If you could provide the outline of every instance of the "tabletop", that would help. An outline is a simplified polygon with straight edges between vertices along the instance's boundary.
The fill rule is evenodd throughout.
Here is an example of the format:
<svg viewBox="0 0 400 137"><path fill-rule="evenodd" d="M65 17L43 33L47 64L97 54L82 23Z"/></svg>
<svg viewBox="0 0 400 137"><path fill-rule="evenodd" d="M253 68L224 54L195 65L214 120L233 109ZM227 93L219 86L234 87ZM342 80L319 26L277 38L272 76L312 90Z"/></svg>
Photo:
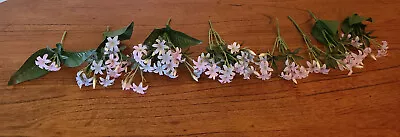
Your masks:
<svg viewBox="0 0 400 137"><path fill-rule="evenodd" d="M400 74L399 47L400 41L397 37L400 29L400 3L395 0L279 0L120 0L116 1L100 0L9 0L0 4L0 72L2 76L0 80L0 136L334 136L400 136ZM51 73L39 79L7 87L7 82L11 76L33 52L46 46L52 46L59 41L64 30L68 32L64 42L64 49L79 51L94 48L102 41L102 33L108 25L112 30L122 27L134 20L135 27L131 40L122 42L128 45L135 45L142 42L153 29L163 27L168 18L172 18L171 26L196 38L203 40L203 44L191 48L194 56L198 56L207 47L208 20L212 20L214 27L227 42L242 42L257 53L264 52L271 49L276 35L274 19L279 18L281 26L281 33L290 47L306 49L299 33L286 16L292 16L309 35L313 23L312 19L306 11L311 10L320 18L335 20L342 20L353 13L373 17L374 21L369 27L379 39L389 41L389 56L380 58L376 61L369 58L364 61L366 68L356 69L353 75L347 77L347 72L333 70L327 75L310 74L308 78L299 81L297 85L281 79L275 75L271 80L263 81L257 79L245 80L238 78L231 83L224 84L202 77L199 82L193 81L183 67L178 79L171 79L153 74L145 74L150 87L145 96L122 90L120 83L108 88L78 88L75 81L75 74L81 68L64 68L58 72ZM303 49L302 54L306 55Z"/></svg>

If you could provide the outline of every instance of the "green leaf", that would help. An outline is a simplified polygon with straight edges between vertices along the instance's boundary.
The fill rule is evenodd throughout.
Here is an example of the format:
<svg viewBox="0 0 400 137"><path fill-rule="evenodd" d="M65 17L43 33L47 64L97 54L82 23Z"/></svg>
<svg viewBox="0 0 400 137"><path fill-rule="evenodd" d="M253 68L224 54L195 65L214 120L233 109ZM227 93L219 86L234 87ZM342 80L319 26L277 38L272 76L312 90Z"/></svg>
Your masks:
<svg viewBox="0 0 400 137"><path fill-rule="evenodd" d="M8 83L8 85L13 85L26 81L38 78L43 76L49 72L36 66L35 61L38 56L43 56L44 54L48 54L48 58L49 57L53 56L54 53L50 51L46 48L39 50L30 56L20 68L19 70L12 75Z"/></svg>
<svg viewBox="0 0 400 137"><path fill-rule="evenodd" d="M75 67L79 66L85 61L92 55L93 55L93 54L95 50L93 49L91 50L79 52L69 52L65 51L62 55L67 57L64 62L64 65L68 67Z"/></svg>
<svg viewBox="0 0 400 137"><path fill-rule="evenodd" d="M168 30L166 31L172 43L177 47L182 48L186 48L192 46L197 45L202 43L203 42L190 36L184 33L170 29L166 29Z"/></svg>
<svg viewBox="0 0 400 137"><path fill-rule="evenodd" d="M145 40L143 43L146 45L151 47L155 42L157 38L158 39L159 36L162 36L165 31L165 28L161 29L154 29L151 33Z"/></svg>
<svg viewBox="0 0 400 137"><path fill-rule="evenodd" d="M160 37L160 36L162 37L166 35L169 39L171 43L180 48L185 48L203 43L201 41L190 36L182 32L174 30L168 26L164 27L166 28L156 29L154 29L144 42L144 44L150 46L156 42L154 41Z"/></svg>
<svg viewBox="0 0 400 137"><path fill-rule="evenodd" d="M339 23L338 21L326 20L320 20L316 22L320 22L321 26L323 26L323 28L327 30L330 34L334 36L337 35L338 31Z"/></svg>
<svg viewBox="0 0 400 137"><path fill-rule="evenodd" d="M348 17L349 21L349 25L360 24L364 21L368 21L372 22L372 18L370 17L366 17L368 18L360 16L357 14L353 14L352 16Z"/></svg>
<svg viewBox="0 0 400 137"><path fill-rule="evenodd" d="M349 23L349 19L347 17L342 23L341 30L344 32L342 33L349 34L351 31L351 27Z"/></svg>
<svg viewBox="0 0 400 137"><path fill-rule="evenodd" d="M103 35L104 38L101 44L100 43L97 49L96 48L97 57L100 58L103 56L103 49L105 45L107 42L107 37L112 37L119 36L118 39L122 41L123 40L125 40L130 39L133 31L134 23L132 22L127 26L125 27L115 31L104 32Z"/></svg>
<svg viewBox="0 0 400 137"><path fill-rule="evenodd" d="M337 36L339 23L340 22L328 20L318 20L313 27L311 32L314 38L318 41L326 45L329 43L325 38L324 35L326 35L326 37L335 37Z"/></svg>
<svg viewBox="0 0 400 137"><path fill-rule="evenodd" d="M108 37L113 37L118 36L118 39L122 41L122 40L126 40L131 38L132 32L133 32L134 22L131 22L129 25L123 28L113 31L104 32L103 35L105 39Z"/></svg>

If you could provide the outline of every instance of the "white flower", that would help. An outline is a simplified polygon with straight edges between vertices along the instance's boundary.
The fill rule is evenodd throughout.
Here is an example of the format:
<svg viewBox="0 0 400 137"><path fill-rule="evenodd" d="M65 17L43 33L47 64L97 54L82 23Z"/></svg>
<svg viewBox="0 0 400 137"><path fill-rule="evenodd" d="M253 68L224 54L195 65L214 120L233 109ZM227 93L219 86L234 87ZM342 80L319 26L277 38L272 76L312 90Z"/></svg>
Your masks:
<svg viewBox="0 0 400 137"><path fill-rule="evenodd" d="M208 79L209 78L215 80L215 78L220 74L218 74L221 70L219 66L217 66L214 62L212 65L208 65L207 68L209 70L204 73L207 75L209 75Z"/></svg>
<svg viewBox="0 0 400 137"><path fill-rule="evenodd" d="M235 75L235 73L233 71L234 68L233 67L229 67L225 65L223 65L223 70L221 71L222 75L219 75L220 79L219 82L223 84L226 83L230 83L233 78Z"/></svg>
<svg viewBox="0 0 400 137"><path fill-rule="evenodd" d="M321 69L320 65L316 60L312 60L312 63L311 63L308 61L306 62L308 67L307 70L312 73L320 73Z"/></svg>
<svg viewBox="0 0 400 137"><path fill-rule="evenodd" d="M137 46L133 46L133 50L134 49L132 54L135 55L140 56L138 57L142 57L142 55L146 55L147 53L147 46L146 45L138 44Z"/></svg>
<svg viewBox="0 0 400 137"><path fill-rule="evenodd" d="M171 50L169 50L169 51L163 54L158 56L157 58L160 59L162 64L167 64L171 62L172 62Z"/></svg>
<svg viewBox="0 0 400 137"><path fill-rule="evenodd" d="M169 71L169 73L165 72L165 73L168 77L173 79L178 77L177 72L176 70L173 70Z"/></svg>
<svg viewBox="0 0 400 137"><path fill-rule="evenodd" d="M255 67L252 66L245 68L243 76L243 79L250 79L251 74L256 73L257 73L254 68Z"/></svg>
<svg viewBox="0 0 400 137"><path fill-rule="evenodd" d="M100 78L100 84L104 86L105 87L109 87L107 86L113 85L115 79L111 79L110 81L110 77L108 74L105 79L101 77Z"/></svg>
<svg viewBox="0 0 400 137"><path fill-rule="evenodd" d="M165 63L166 68L164 72L167 73L171 71L174 71L176 67L178 67L179 64L173 63L174 62L170 62L166 64Z"/></svg>
<svg viewBox="0 0 400 137"><path fill-rule="evenodd" d="M262 73L265 72L270 72L274 70L270 67L269 68L269 64L268 61L261 61L259 64L260 70Z"/></svg>
<svg viewBox="0 0 400 137"><path fill-rule="evenodd" d="M233 67L229 67L225 65L223 65L223 72L221 73L233 76L236 74L233 72L234 68Z"/></svg>
<svg viewBox="0 0 400 137"><path fill-rule="evenodd" d="M119 60L119 56L115 54L110 54L108 60L106 60L105 64L107 67L108 68L114 68L120 64L118 61Z"/></svg>
<svg viewBox="0 0 400 137"><path fill-rule="evenodd" d="M137 87L134 82L133 84L132 82L132 87L133 91L135 91L137 93L141 94L145 94L145 92L144 91L148 89L148 86L144 87L143 88L143 84L141 81L140 83Z"/></svg>
<svg viewBox="0 0 400 137"><path fill-rule="evenodd" d="M295 71L295 75L296 79L302 79L308 77L309 71L308 72L304 66L300 66L298 70Z"/></svg>
<svg viewBox="0 0 400 137"><path fill-rule="evenodd" d="M320 70L321 73L326 75L327 74L329 73L330 69L327 69L326 63L325 65L324 63Z"/></svg>
<svg viewBox="0 0 400 137"><path fill-rule="evenodd" d="M57 65L56 66L56 62L52 62L47 68L48 71L58 71L62 68L60 67Z"/></svg>
<svg viewBox="0 0 400 137"><path fill-rule="evenodd" d="M164 40L160 41L162 40L156 39L156 43L151 46L157 48L153 51L152 56L153 56L157 54L163 55L165 53L165 49L169 49L169 48L166 44L165 46L166 41Z"/></svg>
<svg viewBox="0 0 400 137"><path fill-rule="evenodd" d="M263 80L267 80L271 78L272 73L270 73L274 70L273 69L269 67L269 65L268 61L264 60L261 61L257 64L259 65L261 74L260 74L257 72L254 73L258 76L256 77Z"/></svg>
<svg viewBox="0 0 400 137"><path fill-rule="evenodd" d="M115 68L114 70L110 68L107 69L107 75L114 78L117 78L121 76L120 72L120 68L119 70L120 67Z"/></svg>
<svg viewBox="0 0 400 137"><path fill-rule="evenodd" d="M122 79L121 85L122 83L122 90L128 90L132 88L132 85L129 83L123 80Z"/></svg>
<svg viewBox="0 0 400 137"><path fill-rule="evenodd" d="M357 36L356 35L355 39L351 40L351 44L353 47L360 48L363 44L364 43L360 42L360 38Z"/></svg>
<svg viewBox="0 0 400 137"><path fill-rule="evenodd" d="M90 69L95 71L93 72L96 74L101 74L102 76L103 72L101 71L105 70L105 67L103 67L103 60L100 60L97 64L96 61L93 61Z"/></svg>
<svg viewBox="0 0 400 137"><path fill-rule="evenodd" d="M199 70L203 72L206 70L208 63L207 61L200 56L199 56L196 63L195 59L194 61L193 59L194 68Z"/></svg>
<svg viewBox="0 0 400 137"><path fill-rule="evenodd" d="M151 66L151 60L148 60L147 63L141 62L140 65L141 65L140 68L145 72L153 72L154 68Z"/></svg>
<svg viewBox="0 0 400 137"><path fill-rule="evenodd" d="M47 63L50 63L51 61L47 59L48 55L49 54L44 54L43 57L38 56L35 61L35 63L39 68L43 69L47 69L49 67L45 64Z"/></svg>
<svg viewBox="0 0 400 137"><path fill-rule="evenodd" d="M81 74L84 72L82 71L78 71L76 76L76 80L77 84L79 87L80 88L83 86L85 82L84 81L81 77Z"/></svg>
<svg viewBox="0 0 400 137"><path fill-rule="evenodd" d="M174 52L171 53L171 55L175 62L176 61L182 62L185 60L183 59L182 58L181 49L178 47L176 47Z"/></svg>
<svg viewBox="0 0 400 137"><path fill-rule="evenodd" d="M382 45L379 46L378 52L376 57L380 58L379 57L387 56L388 52L387 54L388 47L389 49L387 41L382 41Z"/></svg>
<svg viewBox="0 0 400 137"><path fill-rule="evenodd" d="M245 66L243 64L236 62L234 65L234 70L235 72L240 74L241 76L244 72Z"/></svg>
<svg viewBox="0 0 400 137"><path fill-rule="evenodd" d="M231 75L223 74L224 75L219 75L220 79L219 82L223 84L226 83L230 83L233 78Z"/></svg>
<svg viewBox="0 0 400 137"><path fill-rule="evenodd" d="M167 66L160 63L162 62L158 61L157 60L157 64L154 64L154 68L155 70L153 72L160 75L163 75L163 73L166 67Z"/></svg>
<svg viewBox="0 0 400 137"><path fill-rule="evenodd" d="M106 48L111 49L119 45L120 43L119 39L118 41L118 36L113 37L115 38L108 37L107 39L108 41L105 45Z"/></svg>
<svg viewBox="0 0 400 137"><path fill-rule="evenodd" d="M104 50L104 54L115 54L119 52L120 51L118 46L120 43L119 39L118 41L118 36L113 37L115 38L108 37L107 39L108 41L105 45Z"/></svg>
<svg viewBox="0 0 400 137"><path fill-rule="evenodd" d="M94 77L88 78L87 77L85 73L82 73L83 82L85 86L89 86L92 85L92 80L93 82Z"/></svg>
<svg viewBox="0 0 400 137"><path fill-rule="evenodd" d="M240 48L240 44L239 44L236 42L235 41L232 45L228 45L228 50L229 48L232 54L239 52Z"/></svg>
<svg viewBox="0 0 400 137"><path fill-rule="evenodd" d="M259 74L258 73L256 74L257 75L257 78L262 79L262 80L267 80L270 79L272 74L271 72L267 72L267 73L264 72L264 73L261 73L261 75ZM258 75L257 74L258 74Z"/></svg>

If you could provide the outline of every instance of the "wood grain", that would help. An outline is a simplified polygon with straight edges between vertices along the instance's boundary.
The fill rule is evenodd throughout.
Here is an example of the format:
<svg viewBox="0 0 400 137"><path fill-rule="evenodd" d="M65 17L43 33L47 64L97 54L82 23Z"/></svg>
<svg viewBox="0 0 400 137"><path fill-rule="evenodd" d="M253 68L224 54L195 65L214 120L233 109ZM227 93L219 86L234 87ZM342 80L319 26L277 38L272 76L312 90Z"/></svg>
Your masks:
<svg viewBox="0 0 400 137"><path fill-rule="evenodd" d="M400 20L400 3L396 0L336 0L332 1L322 0L217 0L120 0L116 1L96 0L10 0L0 4L0 74L0 136L308 136L386 136L391 137L400 136L400 60L399 40ZM140 95L120 90L120 83L108 89L101 88L94 90L88 87L81 90L76 86L74 77L79 68L64 68L59 72L49 74L42 78L14 86L6 86L8 79L33 52L48 45L52 46L59 41L63 31L67 29L68 33L65 42L65 49L76 51L89 49L97 46L101 40L101 33L106 27L117 28L124 26L131 21L135 21L135 30L131 40L124 43L131 45L137 44L144 40L154 27L162 27L168 18L172 17L172 27L207 42L208 20L212 19L215 28L225 40L231 42L235 41L244 42L246 46L253 49L258 53L271 49L275 35L273 20L276 17L280 19L282 33L291 48L304 47L301 38L287 17L289 15L295 18L304 30L310 31L312 21L306 12L308 8L321 18L339 20L355 12L367 16L373 17L375 22L370 25L370 29L376 30L375 35L379 36L379 40L388 40L390 47L389 56L375 61L371 59L365 60L365 69L359 69L351 76L347 76L345 72L334 70L328 76L312 74L309 78L299 81L298 85L276 78L268 81L235 79L233 83L222 85L215 81L203 78L196 84L182 67L179 79L173 80L151 74L145 74L150 86L147 95ZM191 48L194 57L204 51L206 44Z"/></svg>

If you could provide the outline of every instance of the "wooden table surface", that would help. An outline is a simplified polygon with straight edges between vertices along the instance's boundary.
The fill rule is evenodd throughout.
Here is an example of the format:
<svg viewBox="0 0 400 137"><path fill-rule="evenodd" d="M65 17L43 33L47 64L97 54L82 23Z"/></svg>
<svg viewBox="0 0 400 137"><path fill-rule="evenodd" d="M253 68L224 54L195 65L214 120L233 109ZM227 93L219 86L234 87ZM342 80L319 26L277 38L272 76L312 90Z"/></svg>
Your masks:
<svg viewBox="0 0 400 137"><path fill-rule="evenodd" d="M399 57L400 3L396 0L281 0L231 0L118 0L114 1L102 0L10 0L0 4L0 85L0 136L308 136L400 136L400 64ZM346 76L347 72L332 70L329 75L312 74L297 85L276 77L264 82L258 79L244 80L237 78L232 83L224 85L203 77L198 83L194 82L182 67L179 79L170 79L153 74L146 74L150 87L147 94L141 95L121 90L120 83L106 89L100 87L95 90L88 88L78 89L74 77L79 68L66 68L36 80L27 82L14 86L6 86L9 78L33 52L48 45L52 46L59 41L64 30L68 31L63 47L68 50L79 51L97 47L102 38L101 34L108 25L113 29L122 27L135 20L135 30L130 41L123 42L132 45L142 42L155 27L163 27L168 18L172 16L172 27L202 40L203 44L192 48L193 56L198 56L207 46L208 19L212 19L215 28L227 42L245 42L244 46L251 48L258 53L271 49L275 38L274 17L280 18L282 34L291 48L304 47L301 37L287 18L290 14L308 34L313 22L306 9L312 10L318 17L325 19L340 20L355 12L365 16L371 16L376 21L368 27L374 31L379 40L388 40L390 48L388 56L375 61L369 58L364 61L365 69L356 69L352 76Z"/></svg>

